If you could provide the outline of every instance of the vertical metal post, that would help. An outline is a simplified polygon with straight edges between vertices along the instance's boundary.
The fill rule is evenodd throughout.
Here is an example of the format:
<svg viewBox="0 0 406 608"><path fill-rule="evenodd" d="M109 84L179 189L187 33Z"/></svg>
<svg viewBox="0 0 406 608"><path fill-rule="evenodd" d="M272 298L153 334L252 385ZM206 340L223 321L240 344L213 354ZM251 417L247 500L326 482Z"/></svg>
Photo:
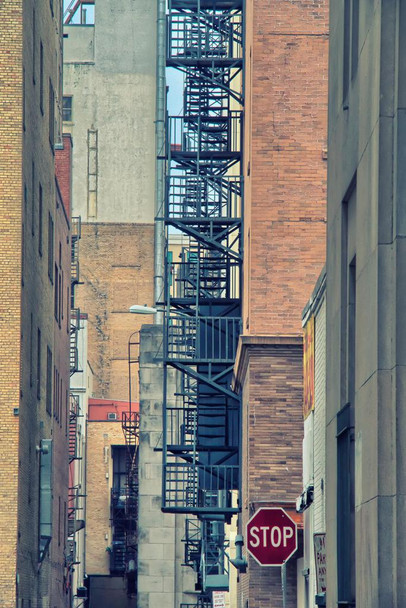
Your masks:
<svg viewBox="0 0 406 608"><path fill-rule="evenodd" d="M287 608L287 596L286 575L286 563L284 563L281 567L281 575L282 595L282 604L283 608Z"/></svg>

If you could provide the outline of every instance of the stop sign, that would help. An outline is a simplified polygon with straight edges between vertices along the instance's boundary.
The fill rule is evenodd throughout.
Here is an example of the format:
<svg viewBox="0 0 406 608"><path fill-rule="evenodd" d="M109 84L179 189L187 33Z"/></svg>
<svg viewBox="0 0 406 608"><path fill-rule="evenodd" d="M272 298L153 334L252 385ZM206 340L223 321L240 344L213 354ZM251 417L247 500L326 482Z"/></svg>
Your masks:
<svg viewBox="0 0 406 608"><path fill-rule="evenodd" d="M293 554L297 548L297 529L296 524L286 512L282 508L274 507L265 507L259 509L251 518L247 524L247 548L249 552L260 565L265 566L282 566Z"/></svg>

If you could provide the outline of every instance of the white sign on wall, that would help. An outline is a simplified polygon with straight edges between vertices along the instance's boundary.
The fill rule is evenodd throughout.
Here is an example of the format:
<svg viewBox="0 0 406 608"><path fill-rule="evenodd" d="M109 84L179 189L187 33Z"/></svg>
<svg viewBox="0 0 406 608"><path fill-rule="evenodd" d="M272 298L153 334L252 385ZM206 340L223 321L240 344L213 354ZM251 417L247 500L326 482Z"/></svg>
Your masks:
<svg viewBox="0 0 406 608"><path fill-rule="evenodd" d="M326 544L325 533L314 534L314 542L315 560L316 572L317 592L318 594L326 592Z"/></svg>
<svg viewBox="0 0 406 608"><path fill-rule="evenodd" d="M212 602L213 608L225 608L225 592L221 591L213 591L212 596Z"/></svg>

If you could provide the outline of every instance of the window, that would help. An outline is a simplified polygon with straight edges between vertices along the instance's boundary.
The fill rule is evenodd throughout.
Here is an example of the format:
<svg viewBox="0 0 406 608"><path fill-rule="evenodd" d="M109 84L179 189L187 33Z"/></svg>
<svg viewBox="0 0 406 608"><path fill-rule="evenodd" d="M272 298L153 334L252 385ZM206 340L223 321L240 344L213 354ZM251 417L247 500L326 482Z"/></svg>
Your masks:
<svg viewBox="0 0 406 608"><path fill-rule="evenodd" d="M23 131L27 130L26 129L26 84L25 80L26 78L25 69L23 66Z"/></svg>
<svg viewBox="0 0 406 608"><path fill-rule="evenodd" d="M61 376L60 379L60 386L59 405L59 423L60 429L62 426L62 421L63 403L63 393L64 395L63 386L63 380Z"/></svg>
<svg viewBox="0 0 406 608"><path fill-rule="evenodd" d="M44 114L43 101L44 103L44 58L43 45L41 40L40 45L40 109L42 114Z"/></svg>
<svg viewBox="0 0 406 608"><path fill-rule="evenodd" d="M59 271L58 266L55 262L54 286L54 314L55 318L59 325L59 306L60 308L59 299L59 291L58 287L59 283Z"/></svg>
<svg viewBox="0 0 406 608"><path fill-rule="evenodd" d="M355 555L355 427L355 375L356 353L355 339L356 331L356 183L355 178L342 205L341 274L341 337L343 346L342 350L340 371L344 405L337 414L337 575L337 585L338 601L340 605L355 606L355 574L356 570Z"/></svg>
<svg viewBox="0 0 406 608"><path fill-rule="evenodd" d="M59 495L58 500L58 546L60 546L61 542L61 499Z"/></svg>
<svg viewBox="0 0 406 608"><path fill-rule="evenodd" d="M37 399L40 400L41 396L41 331L38 327L37 332L37 376L36 380L37 388Z"/></svg>
<svg viewBox="0 0 406 608"><path fill-rule="evenodd" d="M33 83L35 86L36 80L36 16L35 9L33 9L32 28L32 75Z"/></svg>
<svg viewBox="0 0 406 608"><path fill-rule="evenodd" d="M38 211L39 228L38 226L39 233L38 248L39 254L42 258L43 248L43 193L42 186L43 185L39 184L39 213Z"/></svg>
<svg viewBox="0 0 406 608"><path fill-rule="evenodd" d="M358 63L358 48L359 26L359 0L344 0L344 26L343 30L344 34L343 47L343 103L346 103L350 83L354 78L357 71ZM349 107L345 104L345 109Z"/></svg>
<svg viewBox="0 0 406 608"><path fill-rule="evenodd" d="M59 243L59 266L55 261L54 284L54 314L55 318L58 323L59 327L61 327L61 320L63 317L63 295L62 272L61 266L62 262L62 252L61 243Z"/></svg>
<svg viewBox="0 0 406 608"><path fill-rule="evenodd" d="M65 408L64 412L65 430L65 437L68 437L68 409L69 397L69 393L67 389L65 391Z"/></svg>
<svg viewBox="0 0 406 608"><path fill-rule="evenodd" d="M33 341L33 315L31 312L30 319L30 387L34 386L33 385L33 348L34 350Z"/></svg>
<svg viewBox="0 0 406 608"><path fill-rule="evenodd" d="M127 478L127 448L124 446L114 446L112 454L113 458L113 489L119 492L125 493Z"/></svg>
<svg viewBox="0 0 406 608"><path fill-rule="evenodd" d="M72 122L72 96L63 96L63 111L62 115L64 123L65 122Z"/></svg>
<svg viewBox="0 0 406 608"><path fill-rule="evenodd" d="M48 215L48 275L52 284L53 282L53 277L54 255L54 227L53 218L50 212Z"/></svg>
<svg viewBox="0 0 406 608"><path fill-rule="evenodd" d="M70 304L69 285L67 288L66 311L66 328L68 334L70 330L69 323L69 318Z"/></svg>
<svg viewBox="0 0 406 608"><path fill-rule="evenodd" d="M54 149L55 133L55 95L51 79L49 79L49 140L52 151Z"/></svg>
<svg viewBox="0 0 406 608"><path fill-rule="evenodd" d="M52 352L48 345L47 348L47 367L46 390L46 410L49 415L53 414L52 413Z"/></svg>
<svg viewBox="0 0 406 608"><path fill-rule="evenodd" d="M34 236L35 232L35 164L36 163L32 162L32 170L31 191L31 228L32 236Z"/></svg>
<svg viewBox="0 0 406 608"><path fill-rule="evenodd" d="M349 403L340 410L337 416L337 584L338 600L340 605L355 606L355 450L354 427L354 407Z"/></svg>

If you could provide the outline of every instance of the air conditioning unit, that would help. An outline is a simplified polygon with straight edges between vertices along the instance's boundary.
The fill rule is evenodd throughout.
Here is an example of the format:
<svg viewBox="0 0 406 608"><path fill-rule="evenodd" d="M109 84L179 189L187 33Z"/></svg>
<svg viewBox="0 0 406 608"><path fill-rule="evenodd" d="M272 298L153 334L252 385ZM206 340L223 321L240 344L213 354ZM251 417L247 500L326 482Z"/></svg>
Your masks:
<svg viewBox="0 0 406 608"><path fill-rule="evenodd" d="M107 420L117 420L117 413L115 412L111 412L107 413Z"/></svg>

